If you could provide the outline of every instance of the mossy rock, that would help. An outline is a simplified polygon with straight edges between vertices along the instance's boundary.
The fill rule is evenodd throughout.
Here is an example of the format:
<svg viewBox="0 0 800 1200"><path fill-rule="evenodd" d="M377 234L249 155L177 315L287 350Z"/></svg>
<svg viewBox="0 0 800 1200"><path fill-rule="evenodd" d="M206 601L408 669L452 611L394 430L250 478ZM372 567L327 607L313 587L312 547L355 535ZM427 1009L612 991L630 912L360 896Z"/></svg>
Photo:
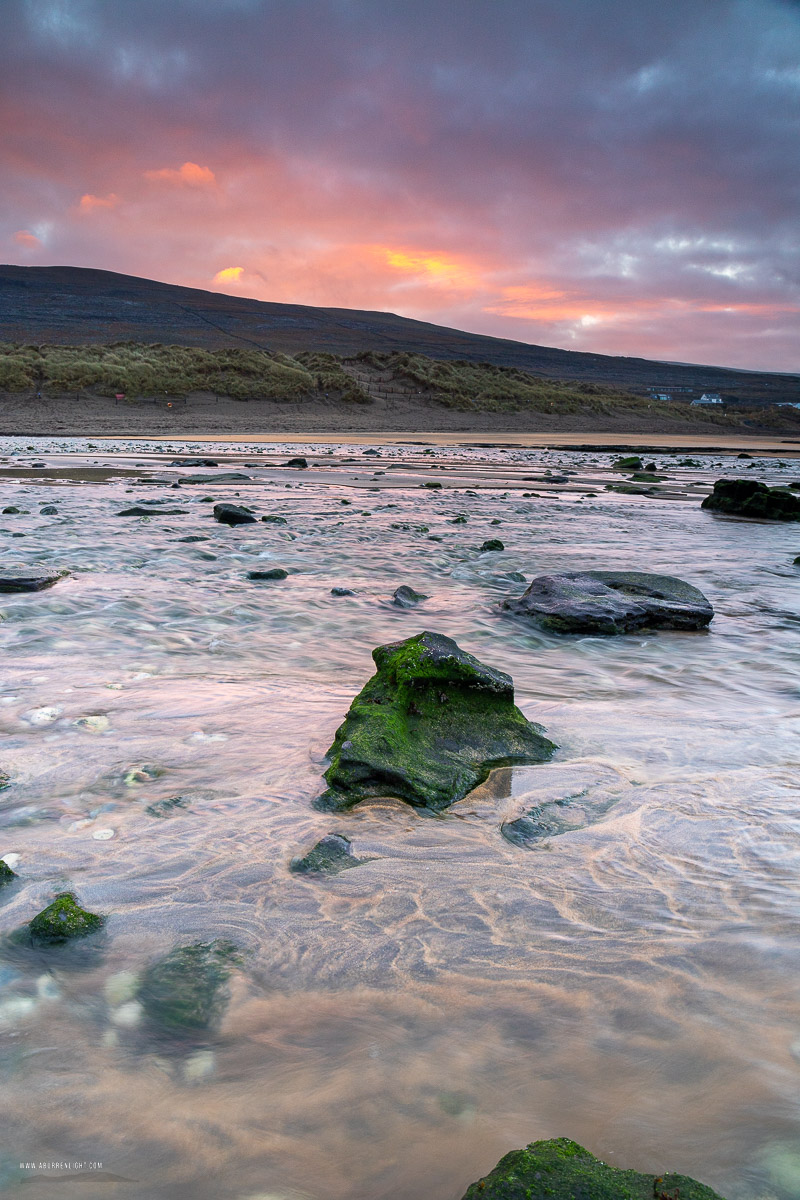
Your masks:
<svg viewBox="0 0 800 1200"><path fill-rule="evenodd" d="M12 882L17 876L15 872L8 865L4 860L0 859L0 888Z"/></svg>
<svg viewBox="0 0 800 1200"><path fill-rule="evenodd" d="M781 521L800 521L800 500L787 489L773 488L754 480L722 480L715 481L713 492L703 500L701 508L744 517Z"/></svg>
<svg viewBox="0 0 800 1200"><path fill-rule="evenodd" d="M618 470L641 470L643 467L643 460L638 456L619 457L612 465L613 469Z"/></svg>
<svg viewBox="0 0 800 1200"><path fill-rule="evenodd" d="M82 938L100 930L105 923L104 917L87 911L80 907L74 894L69 892L57 894L52 903L30 921L27 928L31 941L39 945L58 944L77 938Z"/></svg>
<svg viewBox="0 0 800 1200"><path fill-rule="evenodd" d="M546 761L557 747L545 737L542 728L529 722L515 705L512 677L485 665L444 635L426 631L408 639L376 648L372 655L378 670L355 699L327 754L332 763L324 775L329 788L314 804L321 810L346 810L368 797L394 796L414 806L440 811L463 797L487 776L492 766Z"/></svg>
<svg viewBox="0 0 800 1200"><path fill-rule="evenodd" d="M426 594L420 593L408 585L402 585L394 591L392 598L392 602L396 607L407 608L414 607L416 604L429 598Z"/></svg>
<svg viewBox="0 0 800 1200"><path fill-rule="evenodd" d="M670 1173L663 1176L611 1167L603 1163L574 1141L565 1137L533 1142L523 1149L507 1154L490 1174L470 1186L462 1200L724 1200L709 1187L684 1175Z"/></svg>
<svg viewBox="0 0 800 1200"><path fill-rule="evenodd" d="M149 1021L166 1032L177 1034L192 1034L212 1028L219 1021L227 1001L226 985L232 969L241 959L235 944L225 940L215 940L208 943L197 943L177 948L146 968L141 980L137 996Z"/></svg>
<svg viewBox="0 0 800 1200"><path fill-rule="evenodd" d="M294 874L321 874L332 875L363 864L372 860L357 858L353 852L350 840L341 834L328 834L317 843L303 856L292 859L289 870Z"/></svg>

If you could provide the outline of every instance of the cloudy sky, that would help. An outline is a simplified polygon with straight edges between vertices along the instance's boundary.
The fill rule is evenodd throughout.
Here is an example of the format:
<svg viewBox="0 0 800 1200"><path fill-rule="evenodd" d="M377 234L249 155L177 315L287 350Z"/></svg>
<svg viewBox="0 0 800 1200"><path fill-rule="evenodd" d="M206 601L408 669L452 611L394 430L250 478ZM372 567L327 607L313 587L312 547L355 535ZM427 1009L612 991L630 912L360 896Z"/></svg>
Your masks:
<svg viewBox="0 0 800 1200"><path fill-rule="evenodd" d="M787 0L0 0L0 260L13 263L92 266L268 300L387 310L473 331L575 349L776 370L800 371L800 1Z"/></svg>

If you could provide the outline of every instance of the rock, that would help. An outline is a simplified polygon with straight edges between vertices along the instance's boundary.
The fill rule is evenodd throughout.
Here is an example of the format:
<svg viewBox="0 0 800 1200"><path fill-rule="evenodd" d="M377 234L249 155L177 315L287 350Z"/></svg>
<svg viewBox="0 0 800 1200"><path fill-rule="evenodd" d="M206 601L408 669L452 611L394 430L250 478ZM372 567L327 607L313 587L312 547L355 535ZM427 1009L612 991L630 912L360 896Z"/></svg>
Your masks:
<svg viewBox="0 0 800 1200"><path fill-rule="evenodd" d="M555 748L539 725L530 724L514 703L513 680L506 674L486 666L444 635L426 631L408 639L376 648L372 655L378 670L355 699L327 754L332 763L324 775L329 788L314 804L321 810L347 810L369 796L394 796L414 806L440 811L463 797L487 776L492 766L514 763L537 763L549 758Z"/></svg>
<svg viewBox="0 0 800 1200"><path fill-rule="evenodd" d="M646 464L645 465L644 470L648 472L656 472L658 468L656 462L651 462Z"/></svg>
<svg viewBox="0 0 800 1200"><path fill-rule="evenodd" d="M146 1018L154 1025L172 1034L192 1034L212 1028L221 1017L227 998L226 984L232 969L241 959L234 943L223 940L215 940L209 943L197 943L177 948L146 968L142 976L136 998L142 1004Z"/></svg>
<svg viewBox="0 0 800 1200"><path fill-rule="evenodd" d="M210 539L204 535L189 535L178 539L179 542L186 543L204 542Z"/></svg>
<svg viewBox="0 0 800 1200"><path fill-rule="evenodd" d="M0 572L0 593L32 592L42 590L53 586L62 579L69 575L68 571L54 572L34 572L27 569Z"/></svg>
<svg viewBox="0 0 800 1200"><path fill-rule="evenodd" d="M794 496L787 490L772 488L754 480L722 480L715 481L713 492L703 500L701 508L745 517L784 521L800 521L800 498Z"/></svg>
<svg viewBox="0 0 800 1200"><path fill-rule="evenodd" d="M207 467L214 468L219 466L218 460L209 459L179 459L171 460L170 466Z"/></svg>
<svg viewBox="0 0 800 1200"><path fill-rule="evenodd" d="M741 452L735 456L739 459L752 459L752 455L746 452Z"/></svg>
<svg viewBox="0 0 800 1200"><path fill-rule="evenodd" d="M251 479L251 476L245 473L237 472L227 472L213 475L193 475L182 478L181 483L186 484L218 483L239 481Z"/></svg>
<svg viewBox="0 0 800 1200"><path fill-rule="evenodd" d="M638 456L619 457L612 465L612 468L616 470L639 470L643 468L643 460Z"/></svg>
<svg viewBox="0 0 800 1200"><path fill-rule="evenodd" d="M450 519L448 523L457 524L463 524L467 523L468 519L467 514L459 513L454 517Z"/></svg>
<svg viewBox="0 0 800 1200"><path fill-rule="evenodd" d="M504 543L498 539L488 539L480 546L480 552L503 551L505 548Z"/></svg>
<svg viewBox="0 0 800 1200"><path fill-rule="evenodd" d="M379 457L380 453L378 450L370 448L363 451L362 453L364 456L368 456Z"/></svg>
<svg viewBox="0 0 800 1200"><path fill-rule="evenodd" d="M419 602L429 598L426 594L419 593L407 585L402 585L394 591L392 598L392 603L397 606L403 608L409 608L414 606Z"/></svg>
<svg viewBox="0 0 800 1200"><path fill-rule="evenodd" d="M99 930L105 923L105 918L82 909L73 893L65 892L57 895L51 904L30 921L27 928L31 941L42 945L63 943L74 938L84 937Z"/></svg>
<svg viewBox="0 0 800 1200"><path fill-rule="evenodd" d="M429 482L425 482L420 486L427 489L442 489L442 484L437 481L430 481Z"/></svg>
<svg viewBox="0 0 800 1200"><path fill-rule="evenodd" d="M146 814L156 818L166 819L174 815L176 810L185 809L190 807L191 802L189 798L181 795L156 801L145 808Z"/></svg>
<svg viewBox="0 0 800 1200"><path fill-rule="evenodd" d="M655 494L655 489L635 484L606 484L606 489L622 494L634 495L651 496Z"/></svg>
<svg viewBox="0 0 800 1200"><path fill-rule="evenodd" d="M337 597L350 596L355 594L354 590L344 587L334 587L330 590L330 594Z"/></svg>
<svg viewBox="0 0 800 1200"><path fill-rule="evenodd" d="M261 522L268 523L286 525L287 523L286 519L280 515L269 514L261 517Z"/></svg>
<svg viewBox="0 0 800 1200"><path fill-rule="evenodd" d="M800 555L799 555L795 557L793 561L793 565L800 565Z"/></svg>
<svg viewBox="0 0 800 1200"><path fill-rule="evenodd" d="M658 1175L611 1167L603 1163L578 1144L566 1137L532 1142L523 1149L506 1154L491 1173L468 1188L462 1200L724 1200L709 1187L687 1176L675 1174Z"/></svg>
<svg viewBox="0 0 800 1200"><path fill-rule="evenodd" d="M2 509L2 514L19 514L21 510L15 506L7 506Z"/></svg>
<svg viewBox="0 0 800 1200"><path fill-rule="evenodd" d="M175 508L171 509L157 509L137 505L117 513L118 516L157 517L176 515L188 515L188 510Z"/></svg>
<svg viewBox="0 0 800 1200"><path fill-rule="evenodd" d="M647 628L694 630L706 627L714 616L712 605L699 590L677 578L640 572L591 571L546 575L535 578L521 597L505 600L501 606L505 610L529 618L539 627L553 632L612 635Z"/></svg>
<svg viewBox="0 0 800 1200"><path fill-rule="evenodd" d="M59 511L55 505L46 505L40 509L40 515L57 515Z"/></svg>
<svg viewBox="0 0 800 1200"><path fill-rule="evenodd" d="M370 861L370 859L360 859L355 856L349 839L339 834L329 834L322 838L305 856L291 859L290 872L302 874L315 873L332 875Z"/></svg>
<svg viewBox="0 0 800 1200"><path fill-rule="evenodd" d="M0 859L0 887L4 886L12 882L18 876L11 868L4 860Z"/></svg>
<svg viewBox="0 0 800 1200"><path fill-rule="evenodd" d="M286 462L285 466L288 467L300 469L304 469L308 467L308 463L305 457L294 457Z"/></svg>
<svg viewBox="0 0 800 1200"><path fill-rule="evenodd" d="M232 526L249 523L256 523L256 517L244 508L230 503L216 503L213 509L214 518L219 522Z"/></svg>
<svg viewBox="0 0 800 1200"><path fill-rule="evenodd" d="M288 577L288 571L282 568L272 568L264 570L253 570L246 573L249 580L261 581L270 580L281 580Z"/></svg>

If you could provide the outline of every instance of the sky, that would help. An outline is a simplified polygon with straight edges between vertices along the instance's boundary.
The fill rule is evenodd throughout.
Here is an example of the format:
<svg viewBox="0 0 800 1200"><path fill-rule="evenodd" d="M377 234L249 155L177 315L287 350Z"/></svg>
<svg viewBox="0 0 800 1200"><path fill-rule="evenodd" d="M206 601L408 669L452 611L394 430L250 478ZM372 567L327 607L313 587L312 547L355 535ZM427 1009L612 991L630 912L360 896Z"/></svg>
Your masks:
<svg viewBox="0 0 800 1200"><path fill-rule="evenodd" d="M0 261L17 264L95 267L262 300L388 311L462 329L567 349L782 371L800 371L800 0L0 0Z"/></svg>

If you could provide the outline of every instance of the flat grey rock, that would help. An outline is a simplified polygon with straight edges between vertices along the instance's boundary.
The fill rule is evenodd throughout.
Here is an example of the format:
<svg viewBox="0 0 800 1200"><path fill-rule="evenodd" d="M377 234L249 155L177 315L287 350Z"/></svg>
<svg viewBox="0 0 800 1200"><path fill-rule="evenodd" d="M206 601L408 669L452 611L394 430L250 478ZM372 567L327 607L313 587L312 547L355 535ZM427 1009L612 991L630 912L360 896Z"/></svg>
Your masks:
<svg viewBox="0 0 800 1200"><path fill-rule="evenodd" d="M637 631L644 628L694 630L705 628L714 616L712 605L699 590L677 578L641 572L611 571L592 571L545 575L535 578L521 597L504 601L501 607L506 611L528 618L539 627L552 632L611 635Z"/></svg>
<svg viewBox="0 0 800 1200"><path fill-rule="evenodd" d="M0 575L0 593L33 592L42 590L51 587L67 576L70 572L48 572L22 569L18 571L14 570L4 570Z"/></svg>

